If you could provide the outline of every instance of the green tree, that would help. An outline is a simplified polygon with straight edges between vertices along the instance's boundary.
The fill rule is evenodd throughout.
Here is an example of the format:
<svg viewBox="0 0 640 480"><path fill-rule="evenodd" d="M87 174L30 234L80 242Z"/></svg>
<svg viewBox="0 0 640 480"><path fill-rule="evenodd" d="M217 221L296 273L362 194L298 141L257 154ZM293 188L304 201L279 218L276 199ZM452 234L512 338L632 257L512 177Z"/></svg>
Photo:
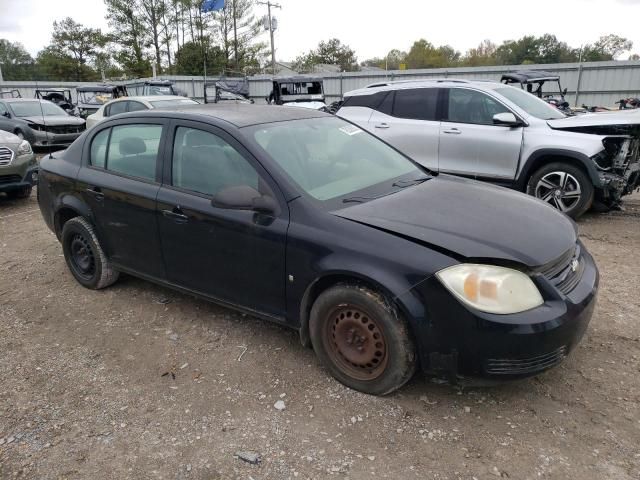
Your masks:
<svg viewBox="0 0 640 480"><path fill-rule="evenodd" d="M112 30L111 38L113 39L114 52L113 56L116 62L121 65L126 75L133 77L146 77L151 75L151 65L145 52L146 46L144 27L137 12L139 5L137 1L127 0L104 0L107 8L107 19Z"/></svg>
<svg viewBox="0 0 640 480"><path fill-rule="evenodd" d="M50 45L39 52L36 59L37 78L44 80L52 80L63 81L81 78L82 80L89 81L98 79L98 75L92 68L85 64L79 64L73 57L62 52L56 46Z"/></svg>
<svg viewBox="0 0 640 480"><path fill-rule="evenodd" d="M190 41L185 43L176 51L175 58L175 68L176 74L202 76L204 72L203 50L199 42ZM222 49L217 46L209 46L207 50L207 75L214 75L221 74L227 63L227 59Z"/></svg>
<svg viewBox="0 0 640 480"><path fill-rule="evenodd" d="M475 48L469 49L462 60L462 64L469 66L485 66L496 65L497 60L496 55L497 46L489 40L485 39Z"/></svg>
<svg viewBox="0 0 640 480"><path fill-rule="evenodd" d="M536 63L550 63L563 63L576 62L578 59L577 51L569 46L566 42L559 41L555 35L545 34L537 39L538 45L538 57L535 59Z"/></svg>
<svg viewBox="0 0 640 480"><path fill-rule="evenodd" d="M32 79L34 72L34 60L20 43L13 43L5 39L0 39L0 63L4 80L23 80Z"/></svg>
<svg viewBox="0 0 640 480"><path fill-rule="evenodd" d="M75 66L75 80L79 81L88 80L87 76L96 76L90 74L87 68L95 59L101 48L105 46L107 40L100 30L86 27L76 22L72 18L68 17L59 22L55 21L53 23L52 48L57 50L62 54L73 59Z"/></svg>
<svg viewBox="0 0 640 480"><path fill-rule="evenodd" d="M506 41L497 48L496 53L497 63L501 65L517 65L527 63L536 63L539 56L539 40L534 36L525 36L517 40L510 40Z"/></svg>
<svg viewBox="0 0 640 480"><path fill-rule="evenodd" d="M593 44L588 44L583 47L581 56L583 61L601 61L614 60L620 56L623 52L630 50L633 46L633 42L625 38L612 34L602 36Z"/></svg>
<svg viewBox="0 0 640 480"><path fill-rule="evenodd" d="M424 39L420 39L413 44L406 57L407 68L415 69L426 68L441 68L445 67L456 66L460 59L460 53L448 45L437 47Z"/></svg>
<svg viewBox="0 0 640 480"><path fill-rule="evenodd" d="M338 65L341 71L357 71L359 68L355 51L348 46L341 43L339 39L334 38L325 42L321 41L316 49L312 50L296 59L294 63L294 68L299 71L313 71L313 67L318 64L323 64Z"/></svg>

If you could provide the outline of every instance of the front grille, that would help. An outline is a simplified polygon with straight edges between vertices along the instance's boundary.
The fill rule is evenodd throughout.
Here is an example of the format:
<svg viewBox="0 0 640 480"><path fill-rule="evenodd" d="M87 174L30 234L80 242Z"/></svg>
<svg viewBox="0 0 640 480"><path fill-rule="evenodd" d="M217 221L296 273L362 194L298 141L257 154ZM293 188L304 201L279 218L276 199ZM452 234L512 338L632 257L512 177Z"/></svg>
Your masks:
<svg viewBox="0 0 640 480"><path fill-rule="evenodd" d="M85 130L85 125L76 125L72 126L68 125L69 126L51 126L47 127L47 131L54 134L71 134L80 133Z"/></svg>
<svg viewBox="0 0 640 480"><path fill-rule="evenodd" d="M0 185L4 184L17 183L21 182L22 178L18 175L7 175L3 176L0 176Z"/></svg>
<svg viewBox="0 0 640 480"><path fill-rule="evenodd" d="M581 248L578 243L574 248L570 250L556 260L538 270L545 278L561 292L566 295L574 289L582 277L585 268L584 259L581 253Z"/></svg>
<svg viewBox="0 0 640 480"><path fill-rule="evenodd" d="M562 346L555 351L545 354L532 357L515 359L487 359L485 362L485 369L486 373L494 375L520 375L537 373L550 368L562 362L566 356L566 347Z"/></svg>
<svg viewBox="0 0 640 480"><path fill-rule="evenodd" d="M6 147L0 147L0 167L10 165L13 159L14 154L13 151Z"/></svg>

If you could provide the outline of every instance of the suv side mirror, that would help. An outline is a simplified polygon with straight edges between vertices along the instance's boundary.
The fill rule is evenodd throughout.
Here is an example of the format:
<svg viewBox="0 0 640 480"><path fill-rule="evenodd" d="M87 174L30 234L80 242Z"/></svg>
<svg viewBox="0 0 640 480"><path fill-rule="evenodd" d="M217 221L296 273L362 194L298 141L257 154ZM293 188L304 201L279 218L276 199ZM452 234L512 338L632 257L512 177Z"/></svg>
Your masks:
<svg viewBox="0 0 640 480"><path fill-rule="evenodd" d="M522 125L522 122L518 119L516 117L513 113L509 112L502 113L498 113L493 116L493 124L500 126L517 127Z"/></svg>
<svg viewBox="0 0 640 480"><path fill-rule="evenodd" d="M214 196L211 203L214 207L228 209L245 210L249 210L264 214L276 214L278 209L276 201L270 195L262 195L252 187L245 185L239 186L228 187L221 190Z"/></svg>

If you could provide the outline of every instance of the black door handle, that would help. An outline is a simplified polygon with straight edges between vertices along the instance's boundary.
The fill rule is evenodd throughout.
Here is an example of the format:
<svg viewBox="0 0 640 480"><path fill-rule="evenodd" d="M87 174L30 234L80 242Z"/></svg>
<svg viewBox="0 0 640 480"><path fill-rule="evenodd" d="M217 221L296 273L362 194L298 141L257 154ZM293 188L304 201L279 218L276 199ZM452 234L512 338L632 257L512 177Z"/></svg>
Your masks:
<svg viewBox="0 0 640 480"><path fill-rule="evenodd" d="M87 193L91 194L98 201L103 201L104 199L104 195L101 190L100 187L90 187L86 189Z"/></svg>
<svg viewBox="0 0 640 480"><path fill-rule="evenodd" d="M180 207L176 207L172 210L162 210L163 216L173 219L177 223L185 223L188 221L189 217L183 213Z"/></svg>

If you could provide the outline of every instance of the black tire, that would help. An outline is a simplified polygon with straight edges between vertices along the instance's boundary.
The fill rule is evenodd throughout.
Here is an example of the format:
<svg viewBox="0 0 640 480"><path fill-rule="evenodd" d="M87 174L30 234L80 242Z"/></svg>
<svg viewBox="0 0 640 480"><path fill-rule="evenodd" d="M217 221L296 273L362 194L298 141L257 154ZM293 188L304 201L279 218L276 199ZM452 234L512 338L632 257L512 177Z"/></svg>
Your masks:
<svg viewBox="0 0 640 480"><path fill-rule="evenodd" d="M24 199L29 198L32 192L32 187L30 186L26 186L16 190L9 191L7 194L9 198L18 199Z"/></svg>
<svg viewBox="0 0 640 480"><path fill-rule="evenodd" d="M539 169L531 176L527 185L527 193L546 202L574 219L578 218L590 208L593 202L595 190L592 182L587 174L580 168L568 163L556 162L545 165Z"/></svg>
<svg viewBox="0 0 640 480"><path fill-rule="evenodd" d="M81 285L87 288L96 290L104 288L112 284L118 279L119 273L113 269L102 249L91 224L85 219L81 217L75 217L65 223L62 231L61 240L65 259L72 274Z"/></svg>
<svg viewBox="0 0 640 480"><path fill-rule="evenodd" d="M368 394L379 395L386 395L400 388L412 378L416 368L416 349L410 335L407 323L398 311L395 305L382 295L362 286L347 284L339 284L325 291L317 298L312 307L309 323L311 341L316 354L324 365L338 381L351 388Z"/></svg>

